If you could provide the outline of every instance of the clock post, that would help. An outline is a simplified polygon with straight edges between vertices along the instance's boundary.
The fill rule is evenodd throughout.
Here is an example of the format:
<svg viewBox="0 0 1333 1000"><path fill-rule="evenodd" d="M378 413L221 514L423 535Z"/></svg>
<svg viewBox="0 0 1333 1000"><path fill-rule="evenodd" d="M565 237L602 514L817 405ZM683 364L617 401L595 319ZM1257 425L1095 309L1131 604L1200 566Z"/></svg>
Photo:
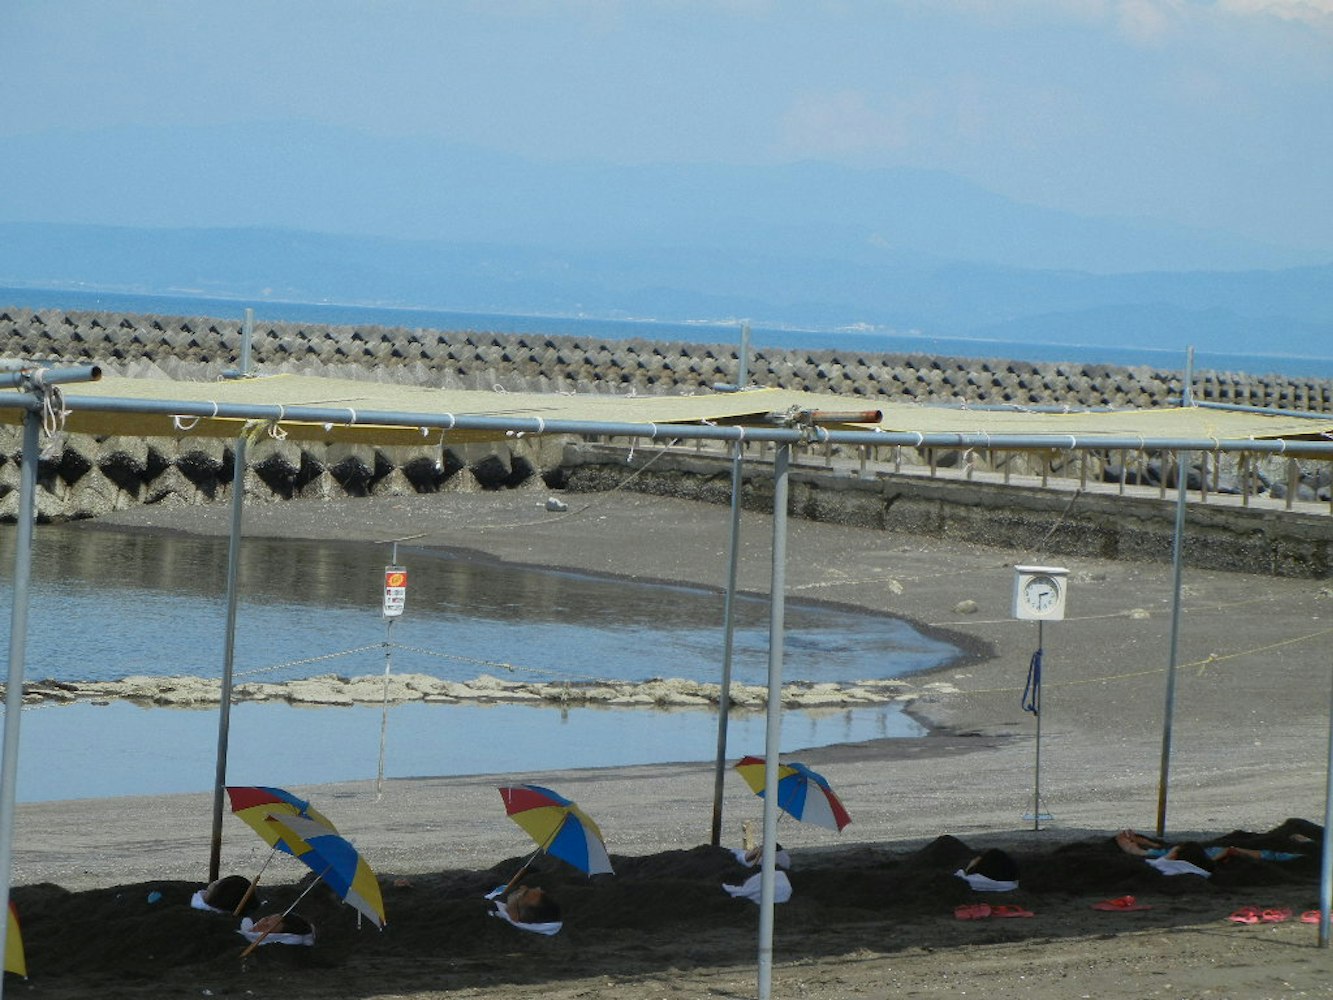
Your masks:
<svg viewBox="0 0 1333 1000"><path fill-rule="evenodd" d="M1021 620L1035 620L1038 624L1038 638L1037 649L1030 661L1029 672L1022 700L1023 709L1032 713L1036 721L1033 801L1031 815L1034 830L1040 830L1040 823L1043 816L1040 803L1041 675L1044 644L1044 623L1048 620L1063 620L1067 588L1068 569L1061 567L1033 566L1015 566L1012 617Z"/></svg>

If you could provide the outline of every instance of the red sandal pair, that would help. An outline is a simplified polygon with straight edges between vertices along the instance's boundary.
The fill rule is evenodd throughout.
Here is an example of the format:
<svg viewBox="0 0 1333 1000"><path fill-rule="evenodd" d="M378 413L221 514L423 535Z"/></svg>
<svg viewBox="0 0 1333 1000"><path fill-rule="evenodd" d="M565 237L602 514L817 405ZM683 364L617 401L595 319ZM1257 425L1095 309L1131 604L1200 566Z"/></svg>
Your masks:
<svg viewBox="0 0 1333 1000"><path fill-rule="evenodd" d="M1250 925L1262 923L1275 923L1284 922L1292 916L1292 910L1285 908L1272 908L1262 909L1254 907L1243 907L1230 915L1227 919L1232 922Z"/></svg>
<svg viewBox="0 0 1333 1000"><path fill-rule="evenodd" d="M963 904L955 908L955 918L962 920L971 920L991 918L1018 918L1035 917L1034 913L1019 906L1012 904L991 905L983 903Z"/></svg>
<svg viewBox="0 0 1333 1000"><path fill-rule="evenodd" d="M1133 895L1127 895L1091 904L1093 909L1105 911L1118 911L1123 912L1152 909L1151 905L1139 903Z"/></svg>

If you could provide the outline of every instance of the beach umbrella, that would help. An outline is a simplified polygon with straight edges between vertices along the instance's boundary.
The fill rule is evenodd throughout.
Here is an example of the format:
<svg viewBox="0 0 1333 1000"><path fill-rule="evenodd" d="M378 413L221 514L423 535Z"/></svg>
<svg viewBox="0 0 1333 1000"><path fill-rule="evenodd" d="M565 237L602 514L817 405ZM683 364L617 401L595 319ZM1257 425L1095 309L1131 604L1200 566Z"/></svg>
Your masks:
<svg viewBox="0 0 1333 1000"><path fill-rule="evenodd" d="M308 816L297 814L269 815L268 821L283 838L303 842L307 849L296 856L306 865L343 900L381 929L386 922L384 905L377 877L369 865L349 841L322 823Z"/></svg>
<svg viewBox="0 0 1333 1000"><path fill-rule="evenodd" d="M20 976L27 977L26 959L17 916L17 912L12 902L8 906L8 920L5 944L3 965L4 971L13 973Z"/></svg>
<svg viewBox="0 0 1333 1000"><path fill-rule="evenodd" d="M330 820L304 800L280 788L264 786L226 786L233 813L239 817L273 848L295 856L302 854L309 847L303 841L275 828L268 820L271 816L297 815L306 817L320 824L329 831L336 833L336 828Z"/></svg>
<svg viewBox="0 0 1333 1000"><path fill-rule="evenodd" d="M778 764L777 806L797 820L840 832L851 821L851 817L824 777L802 763L790 762ZM756 756L745 756L734 766L755 794L763 798L765 791L765 758Z"/></svg>
<svg viewBox="0 0 1333 1000"><path fill-rule="evenodd" d="M549 789L534 784L499 787L508 816L538 844L538 850L511 880L511 886L538 855L544 852L561 859L589 875L613 872L601 832L596 823L573 802Z"/></svg>
<svg viewBox="0 0 1333 1000"><path fill-rule="evenodd" d="M278 851L300 857L310 850L309 845L294 833L274 826L270 821L273 816L298 816L311 820L329 832L337 833L333 823L306 801L280 788L265 786L227 786L226 790L231 803L232 811L248 825L273 849L252 880L249 888L233 912L238 916L247 904L267 866Z"/></svg>

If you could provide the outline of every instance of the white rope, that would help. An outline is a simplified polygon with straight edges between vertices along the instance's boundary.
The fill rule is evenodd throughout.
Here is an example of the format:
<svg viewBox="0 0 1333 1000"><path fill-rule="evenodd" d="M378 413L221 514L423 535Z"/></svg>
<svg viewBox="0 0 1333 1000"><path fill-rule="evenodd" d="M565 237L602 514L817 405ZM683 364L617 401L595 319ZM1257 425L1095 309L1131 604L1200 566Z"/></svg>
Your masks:
<svg viewBox="0 0 1333 1000"><path fill-rule="evenodd" d="M184 415L172 415L173 428L179 431L188 431L193 429L202 418L196 415L186 424L188 418ZM217 401L208 401L213 409L210 419L216 419L219 412L219 407Z"/></svg>
<svg viewBox="0 0 1333 1000"><path fill-rule="evenodd" d="M355 409L349 407L349 412L350 416L349 425L356 425L357 417Z"/></svg>

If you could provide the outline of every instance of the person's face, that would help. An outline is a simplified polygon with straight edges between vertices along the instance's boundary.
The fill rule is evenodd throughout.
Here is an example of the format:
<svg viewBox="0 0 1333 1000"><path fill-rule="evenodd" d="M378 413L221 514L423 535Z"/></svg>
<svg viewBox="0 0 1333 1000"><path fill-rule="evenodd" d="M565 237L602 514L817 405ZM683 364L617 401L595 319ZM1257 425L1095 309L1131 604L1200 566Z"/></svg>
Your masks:
<svg viewBox="0 0 1333 1000"><path fill-rule="evenodd" d="M511 916L519 918L524 911L539 904L544 894L540 887L520 887L511 892L507 899L507 907Z"/></svg>

